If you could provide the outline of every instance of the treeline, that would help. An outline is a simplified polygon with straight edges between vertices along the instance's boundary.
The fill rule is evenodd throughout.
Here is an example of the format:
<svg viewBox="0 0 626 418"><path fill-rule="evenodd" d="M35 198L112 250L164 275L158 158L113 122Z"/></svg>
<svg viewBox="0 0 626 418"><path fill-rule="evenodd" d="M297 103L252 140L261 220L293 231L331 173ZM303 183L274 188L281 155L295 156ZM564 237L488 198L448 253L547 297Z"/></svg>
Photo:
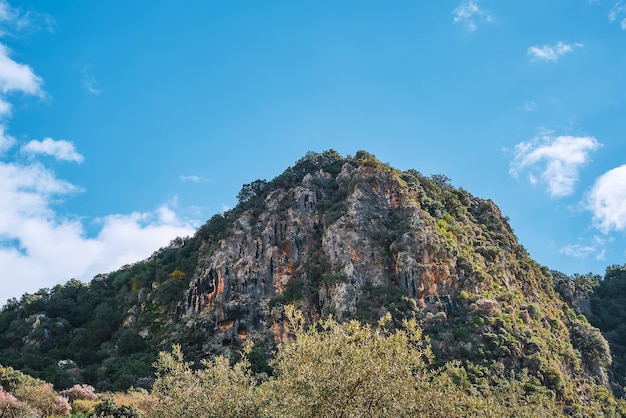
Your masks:
<svg viewBox="0 0 626 418"><path fill-rule="evenodd" d="M160 344L165 344L176 305L182 299L196 264L199 241L193 237L188 239L176 238L169 246L158 251L147 260L126 266L115 272L96 276L88 285L74 279L65 284L23 295L20 300L12 299L0 310L0 363L51 383L63 390L77 384L89 384L101 391L112 390L124 390L130 387L150 387L153 381L152 363L156 360Z"/></svg>
<svg viewBox="0 0 626 418"><path fill-rule="evenodd" d="M456 361L434 368L435 359L429 344L414 321L405 321L400 329L389 329L389 316L381 319L377 326L364 325L356 321L337 323L331 317L306 327L303 315L291 306L285 308L287 334L277 350L271 375L251 372L249 357L251 345L245 346L237 360L218 357L198 365L186 362L179 346L175 346L171 352L161 352L156 363L156 381L151 392L135 391L125 395L96 395L86 386L77 386L57 394L49 391L50 402L58 409L43 409L47 404L25 395L24 387L43 388L45 384L6 368L0 369L0 385L10 385L16 395L0 396L0 411L6 416L41 416L60 415L76 417L133 417L178 418L182 416L215 417L384 417L411 416L437 417L568 416L623 416L626 412L626 403L614 400L607 392L598 392L592 400L579 405L561 404L551 390L536 387L527 374L503 374L488 381L471 381L465 369Z"/></svg>
<svg viewBox="0 0 626 418"><path fill-rule="evenodd" d="M626 265L614 265L607 268L604 277L596 274L590 274L568 276L558 272L552 272L556 290L560 293L564 300L570 304L577 313L584 315L591 324L599 329L609 343L613 362L611 368L614 391L621 396L625 396L626 378Z"/></svg>

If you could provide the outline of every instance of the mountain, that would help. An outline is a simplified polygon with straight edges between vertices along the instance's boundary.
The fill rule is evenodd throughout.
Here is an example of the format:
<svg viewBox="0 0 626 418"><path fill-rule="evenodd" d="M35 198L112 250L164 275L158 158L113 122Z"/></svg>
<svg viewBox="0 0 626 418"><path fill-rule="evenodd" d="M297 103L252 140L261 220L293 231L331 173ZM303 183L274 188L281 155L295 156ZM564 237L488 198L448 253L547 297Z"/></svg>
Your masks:
<svg viewBox="0 0 626 418"><path fill-rule="evenodd" d="M148 259L96 277L88 285L75 280L7 303L0 314L0 362L63 387L85 381L102 390L150 385L151 367L158 351L169 349L173 343L179 343L188 359L197 360L224 353L236 357L236 349L251 339L255 344L250 356L254 371L272 372L268 361L275 346L288 338L283 307L293 303L310 322L331 315L339 321L355 319L372 324L389 312L397 326L403 318L415 318L430 340L438 364L458 360L466 372L462 379L478 388L492 377L510 373L530 375L526 391L550 391L571 411L597 403L609 403L611 351L603 335L556 293L551 272L531 259L494 203L453 187L444 175L426 177L414 170L398 171L363 150L346 158L333 151L308 154L271 181L258 180L242 186L237 207L212 218L191 237L176 239Z"/></svg>

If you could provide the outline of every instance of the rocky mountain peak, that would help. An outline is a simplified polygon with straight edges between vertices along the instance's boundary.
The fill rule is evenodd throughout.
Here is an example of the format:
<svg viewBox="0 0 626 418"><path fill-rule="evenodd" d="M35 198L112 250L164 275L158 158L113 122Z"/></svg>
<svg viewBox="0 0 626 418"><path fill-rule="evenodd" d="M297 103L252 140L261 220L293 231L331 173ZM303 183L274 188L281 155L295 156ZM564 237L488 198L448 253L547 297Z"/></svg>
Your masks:
<svg viewBox="0 0 626 418"><path fill-rule="evenodd" d="M443 364L452 360L461 363L466 374L453 376L457 384L478 386L507 372L532 376L527 391L551 390L565 403L589 403L592 388L609 383L608 367L613 359L604 337L554 291L552 272L533 261L517 240L507 220L494 202L473 196L468 191L454 187L444 175L425 176L414 170L398 171L363 150L345 158L334 151L308 154L271 181L256 180L241 187L236 208L214 216L191 237L177 239L148 259L95 278L88 286L74 280L51 291L44 290L4 309L1 319L0 352L6 364L19 365L25 355L47 355L40 374L48 373L59 360L71 360L76 367L53 375L63 385L79 379L81 372L100 389L125 388L150 375L156 353L178 342L189 359L198 360L220 354L235 356L246 341L253 341L252 361L256 371L270 372L267 361L277 346L291 337L285 325L285 305L295 305L311 323L329 314L341 321L354 319L373 324L388 313L397 327L403 319L414 318L429 338L435 357Z"/></svg>

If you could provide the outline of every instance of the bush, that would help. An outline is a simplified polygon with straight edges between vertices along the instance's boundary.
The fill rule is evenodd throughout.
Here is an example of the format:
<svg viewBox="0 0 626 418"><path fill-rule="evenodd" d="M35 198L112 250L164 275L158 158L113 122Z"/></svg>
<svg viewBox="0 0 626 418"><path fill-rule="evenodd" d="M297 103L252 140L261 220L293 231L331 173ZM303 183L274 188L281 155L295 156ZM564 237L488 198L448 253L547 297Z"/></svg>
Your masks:
<svg viewBox="0 0 626 418"><path fill-rule="evenodd" d="M97 401L93 400L79 399L75 399L71 404L71 410L73 415L78 414L83 414L87 416L92 415L95 411L95 407L98 403Z"/></svg>
<svg viewBox="0 0 626 418"><path fill-rule="evenodd" d="M21 401L26 403L35 409L41 416L60 415L65 415L70 413L71 409L68 399L55 393L51 384L47 383L42 385L22 385L15 390L15 396Z"/></svg>
<svg viewBox="0 0 626 418"><path fill-rule="evenodd" d="M6 416L18 416L18 412L22 407L19 401L15 396L8 392L4 391L4 390L0 385L0 417Z"/></svg>
<svg viewBox="0 0 626 418"><path fill-rule="evenodd" d="M65 397L71 402L78 400L89 400L94 401L98 399L98 395L95 393L95 389L89 385L77 385L65 390L61 391L60 394Z"/></svg>
<svg viewBox="0 0 626 418"><path fill-rule="evenodd" d="M93 417L102 418L140 418L140 416L136 409L132 407L123 405L117 405L114 401L112 396L105 396L101 401L95 405Z"/></svg>
<svg viewBox="0 0 626 418"><path fill-rule="evenodd" d="M597 365L601 367L607 367L612 363L612 358L609 345L607 341L602 335L600 331L587 322L577 321L572 323L571 328L571 342L574 348L578 349L582 355L584 361L592 368Z"/></svg>

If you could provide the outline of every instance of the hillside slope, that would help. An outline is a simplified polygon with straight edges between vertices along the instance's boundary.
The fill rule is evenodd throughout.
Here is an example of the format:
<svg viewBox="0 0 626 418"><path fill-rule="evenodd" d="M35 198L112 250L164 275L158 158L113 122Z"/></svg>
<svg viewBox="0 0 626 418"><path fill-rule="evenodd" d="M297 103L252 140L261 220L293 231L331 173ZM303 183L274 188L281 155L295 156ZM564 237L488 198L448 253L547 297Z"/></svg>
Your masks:
<svg viewBox="0 0 626 418"><path fill-rule="evenodd" d="M0 362L66 387L76 381L86 381L102 389L149 385L156 353L180 342L187 357L196 360L231 351L251 339L257 345L250 356L256 370L270 371L266 361L273 348L286 338L283 306L294 303L310 321L332 314L337 320L356 319L372 323L389 311L395 320L414 316L431 340L437 360L461 360L467 373L462 379L477 387L489 384L490 376L526 370L533 378L529 391L549 390L573 409L607 399L608 369L611 359L608 345L597 329L566 305L554 290L549 269L538 266L518 242L507 221L493 202L474 197L465 190L453 188L444 176L425 177L413 170L399 171L379 162L374 156L362 151L350 158L330 151L309 154L272 181L258 180L242 187L237 207L208 221L193 237L177 239L145 261L97 277L87 286L75 280L7 304L0 315Z"/></svg>

